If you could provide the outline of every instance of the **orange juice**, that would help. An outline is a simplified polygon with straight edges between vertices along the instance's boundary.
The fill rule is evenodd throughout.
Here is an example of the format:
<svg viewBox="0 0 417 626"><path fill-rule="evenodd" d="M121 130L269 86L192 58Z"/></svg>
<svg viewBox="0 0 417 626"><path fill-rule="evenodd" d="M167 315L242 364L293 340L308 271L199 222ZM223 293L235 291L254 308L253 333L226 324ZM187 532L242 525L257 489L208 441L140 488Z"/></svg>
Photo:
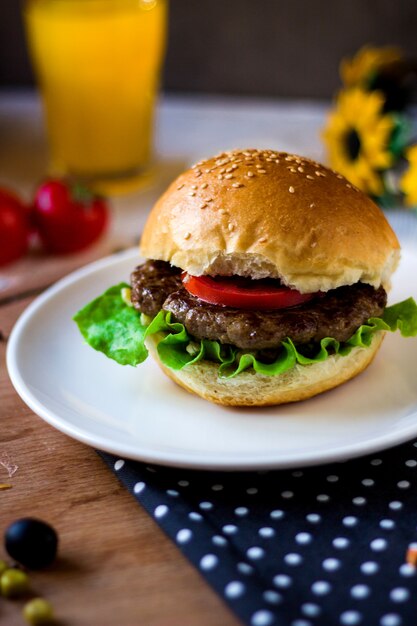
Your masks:
<svg viewBox="0 0 417 626"><path fill-rule="evenodd" d="M134 176L146 167L150 156L154 107L165 44L167 0L28 0L25 12L28 40L45 107L53 171L94 180Z"/></svg>

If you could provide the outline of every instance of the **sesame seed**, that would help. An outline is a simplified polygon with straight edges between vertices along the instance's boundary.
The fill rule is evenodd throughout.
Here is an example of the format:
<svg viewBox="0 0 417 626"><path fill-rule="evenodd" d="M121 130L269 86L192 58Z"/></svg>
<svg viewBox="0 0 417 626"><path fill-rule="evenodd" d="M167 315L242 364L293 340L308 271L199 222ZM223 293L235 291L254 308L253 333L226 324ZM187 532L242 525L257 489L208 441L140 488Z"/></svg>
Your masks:
<svg viewBox="0 0 417 626"><path fill-rule="evenodd" d="M279 159L276 159L275 162L277 164L281 163L280 162Z"/></svg>
<svg viewBox="0 0 417 626"><path fill-rule="evenodd" d="M208 203L212 202L213 200L213 198L209 197L211 198L207 198L206 201Z"/></svg>
<svg viewBox="0 0 417 626"><path fill-rule="evenodd" d="M267 173L265 169L258 169L258 173L262 174L266 174Z"/></svg>
<svg viewBox="0 0 417 626"><path fill-rule="evenodd" d="M337 178L339 179L343 179L343 176L339 174L337 174Z"/></svg>
<svg viewBox="0 0 417 626"><path fill-rule="evenodd" d="M226 179L232 179L233 177L234 176L230 173L228 174L227 174L223 177Z"/></svg>
<svg viewBox="0 0 417 626"><path fill-rule="evenodd" d="M259 243L265 243L267 240L267 238L265 237L263 237L259 239Z"/></svg>
<svg viewBox="0 0 417 626"><path fill-rule="evenodd" d="M184 184L182 184L178 186L177 189L177 190L181 190L184 186Z"/></svg>
<svg viewBox="0 0 417 626"><path fill-rule="evenodd" d="M193 191L188 194L188 195L192 197L194 197L196 195L195 191Z"/></svg>
<svg viewBox="0 0 417 626"><path fill-rule="evenodd" d="M325 177L325 174L324 173L317 170L315 172L316 176L323 177Z"/></svg>
<svg viewBox="0 0 417 626"><path fill-rule="evenodd" d="M197 185L193 185L190 187L194 190L197 190L198 188L198 186Z"/></svg>
<svg viewBox="0 0 417 626"><path fill-rule="evenodd" d="M223 215L227 214L227 211L224 209L220 209L219 213Z"/></svg>
<svg viewBox="0 0 417 626"><path fill-rule="evenodd" d="M203 203L200 207L200 209L204 209L208 206L207 203Z"/></svg>
<svg viewBox="0 0 417 626"><path fill-rule="evenodd" d="M346 185L347 188L352 188L352 185L348 183Z"/></svg>
<svg viewBox="0 0 417 626"><path fill-rule="evenodd" d="M311 208L315 207L315 203L314 202L310 204L310 208Z"/></svg>
<svg viewBox="0 0 417 626"><path fill-rule="evenodd" d="M303 173L304 172L304 168L300 166L297 168L299 172Z"/></svg>
<svg viewBox="0 0 417 626"><path fill-rule="evenodd" d="M314 176L310 175L307 175L306 178L310 180L314 180Z"/></svg>
<svg viewBox="0 0 417 626"><path fill-rule="evenodd" d="M185 233L184 238L184 239L188 240L191 236L191 234L192 233L189 232Z"/></svg>
<svg viewBox="0 0 417 626"><path fill-rule="evenodd" d="M200 177L202 174L202 172L201 171L197 171L196 173L196 177Z"/></svg>
<svg viewBox="0 0 417 626"><path fill-rule="evenodd" d="M226 170L227 173L229 173L233 171L233 165L232 167L228 167Z"/></svg>
<svg viewBox="0 0 417 626"><path fill-rule="evenodd" d="M221 175L219 175L216 177L220 180L223 180L223 175L219 174Z"/></svg>
<svg viewBox="0 0 417 626"><path fill-rule="evenodd" d="M234 184L233 182L232 187L237 188L243 187L243 184L238 182L235 183Z"/></svg>
<svg viewBox="0 0 417 626"><path fill-rule="evenodd" d="M206 189L208 187L208 183L204 183L201 185L201 189Z"/></svg>
<svg viewBox="0 0 417 626"><path fill-rule="evenodd" d="M255 168L256 167L258 169L260 169L261 168L262 170L262 165L260 164L256 164Z"/></svg>
<svg viewBox="0 0 417 626"><path fill-rule="evenodd" d="M289 168L288 168L290 172L295 173L297 173L297 170L291 167Z"/></svg>
<svg viewBox="0 0 417 626"><path fill-rule="evenodd" d="M294 187L292 186L289 187L289 192L292 193L296 192L295 191Z"/></svg>
<svg viewBox="0 0 417 626"><path fill-rule="evenodd" d="M247 176L250 177L254 177L255 175L252 171L248 171L250 172L247 172Z"/></svg>
<svg viewBox="0 0 417 626"><path fill-rule="evenodd" d="M231 233L234 229L235 228L233 224L229 223L228 228L228 229Z"/></svg>

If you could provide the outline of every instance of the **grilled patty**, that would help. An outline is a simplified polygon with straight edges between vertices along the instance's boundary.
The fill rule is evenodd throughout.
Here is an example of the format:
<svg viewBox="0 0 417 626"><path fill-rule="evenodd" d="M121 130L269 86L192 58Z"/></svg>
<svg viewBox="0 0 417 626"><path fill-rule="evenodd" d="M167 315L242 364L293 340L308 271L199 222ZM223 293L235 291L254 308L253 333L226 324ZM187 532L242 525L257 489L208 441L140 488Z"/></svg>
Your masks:
<svg viewBox="0 0 417 626"><path fill-rule="evenodd" d="M386 291L381 287L376 290L371 286L363 283L338 288L299 306L286 309L265 311L245 310L206 303L192 295L181 284L181 270L160 261L148 261L134 271L131 278L132 284L132 299L134 306L142 312L154 316L162 309L172 312L177 321L183 323L189 333L195 337L217 340L224 344L232 344L242 349L260 350L275 348L287 337L291 338L295 344L304 344L330 336L340 341L344 341L351 337L357 328L371 317L381 315L386 305Z"/></svg>

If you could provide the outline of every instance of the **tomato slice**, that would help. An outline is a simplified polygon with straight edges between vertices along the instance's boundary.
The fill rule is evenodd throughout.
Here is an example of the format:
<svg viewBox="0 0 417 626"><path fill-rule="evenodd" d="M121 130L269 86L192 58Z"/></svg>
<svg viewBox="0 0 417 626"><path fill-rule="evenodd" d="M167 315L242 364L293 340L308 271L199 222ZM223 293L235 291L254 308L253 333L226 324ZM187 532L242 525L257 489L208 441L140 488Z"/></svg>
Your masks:
<svg viewBox="0 0 417 626"><path fill-rule="evenodd" d="M184 272L182 276L182 281L188 292L207 303L243 309L255 309L259 310L287 308L299 305L312 299L316 294L312 293L302 294L298 291L281 285L277 280L268 279L262 280L254 280L241 277L218 277L202 276L196 277Z"/></svg>

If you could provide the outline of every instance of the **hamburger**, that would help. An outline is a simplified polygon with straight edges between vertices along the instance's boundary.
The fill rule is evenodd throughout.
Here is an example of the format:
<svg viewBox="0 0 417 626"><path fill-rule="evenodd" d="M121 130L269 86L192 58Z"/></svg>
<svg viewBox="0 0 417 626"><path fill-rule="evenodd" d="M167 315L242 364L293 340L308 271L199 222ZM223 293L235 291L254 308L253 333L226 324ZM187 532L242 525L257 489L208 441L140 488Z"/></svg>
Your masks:
<svg viewBox="0 0 417 626"><path fill-rule="evenodd" d="M390 280L400 258L400 245L384 215L374 202L341 175L308 158L274 150L233 150L200 162L178 177L157 202L150 213L141 239L140 253L146 260L133 271L130 284L116 284L77 313L74 318L88 344L124 365L138 365L150 352L167 375L186 390L218 404L233 406L263 406L303 400L339 385L359 374L371 363L387 331L400 330L405 337L417 334L417 306L412 299L386 307Z"/></svg>

